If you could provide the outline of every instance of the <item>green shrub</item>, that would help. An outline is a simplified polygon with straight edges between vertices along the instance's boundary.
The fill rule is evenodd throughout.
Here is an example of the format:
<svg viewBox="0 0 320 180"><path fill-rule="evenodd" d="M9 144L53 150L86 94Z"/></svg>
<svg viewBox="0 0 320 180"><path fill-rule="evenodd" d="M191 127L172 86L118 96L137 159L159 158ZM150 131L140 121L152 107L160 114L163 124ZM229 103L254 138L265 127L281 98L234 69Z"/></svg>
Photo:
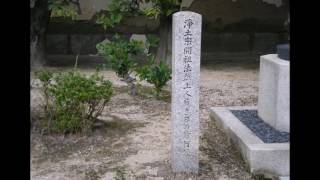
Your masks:
<svg viewBox="0 0 320 180"><path fill-rule="evenodd" d="M136 86L134 82L135 78L131 77L130 75L136 66L136 64L133 59L133 56L136 55L140 54L144 52L143 46L143 42L142 41L132 40L126 40L122 38L118 35L115 35L114 40L115 41L109 42L104 42L97 44L96 48L97 48L99 54L103 55L106 59L106 63L111 65L111 68L116 72L117 76L127 83L130 89L130 94L135 96L136 92Z"/></svg>
<svg viewBox="0 0 320 180"><path fill-rule="evenodd" d="M110 64L112 69L114 70L119 77L124 78L130 74L136 64L134 62L132 56L143 52L142 43L141 41L131 40L126 40L117 35L114 37L114 41L110 42L103 42L96 45L99 54L103 55L105 57L107 64Z"/></svg>
<svg viewBox="0 0 320 180"><path fill-rule="evenodd" d="M131 0L112 0L108 6L106 10L107 10L107 13L103 14L105 13L98 14L97 18L96 23L100 25L105 29L109 28L113 28L113 27L121 22L121 21L129 16L133 16L136 14L138 14L138 12L135 12L133 7L131 6L133 5Z"/></svg>
<svg viewBox="0 0 320 180"><path fill-rule="evenodd" d="M71 18L72 20L76 20L75 19L78 14L77 11L74 6L72 6L70 2L63 0L48 0L48 8L51 13L51 17L56 17Z"/></svg>
<svg viewBox="0 0 320 180"><path fill-rule="evenodd" d="M149 60L147 65L141 67L136 69L136 71L138 75L141 80L145 80L150 83L154 85L156 92L156 96L159 97L160 93L162 90L162 89L171 78L171 70L167 64L163 61L161 61L158 63L155 62L155 60L154 56L149 56Z"/></svg>
<svg viewBox="0 0 320 180"><path fill-rule="evenodd" d="M160 38L158 36L150 34L150 35L145 36L147 37L147 46L150 47L158 47L159 41L160 43Z"/></svg>
<svg viewBox="0 0 320 180"><path fill-rule="evenodd" d="M49 131L60 133L64 133L68 132L72 133L79 132L85 132L91 130L93 124L96 119L102 112L106 104L111 98L113 91L111 82L103 79L103 77L96 73L87 77L77 72L60 73L56 75L49 76L50 72L42 71L37 73L37 74L43 85L44 94L47 94L46 99L45 112L47 121L44 124Z"/></svg>

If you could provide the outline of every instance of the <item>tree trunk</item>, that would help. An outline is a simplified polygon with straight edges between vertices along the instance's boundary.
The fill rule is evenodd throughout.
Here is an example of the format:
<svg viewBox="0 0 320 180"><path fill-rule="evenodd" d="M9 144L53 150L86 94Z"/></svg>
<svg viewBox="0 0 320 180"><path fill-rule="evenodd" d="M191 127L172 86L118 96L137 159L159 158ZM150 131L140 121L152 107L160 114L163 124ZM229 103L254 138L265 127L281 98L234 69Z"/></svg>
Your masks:
<svg viewBox="0 0 320 180"><path fill-rule="evenodd" d="M161 17L160 19L159 36L160 39L159 44L156 55L156 61L158 62L163 61L168 62L169 60L167 59L169 54L169 46L168 46L170 42L170 34L169 34L171 31L171 19L166 17Z"/></svg>
<svg viewBox="0 0 320 180"><path fill-rule="evenodd" d="M34 67L40 67L44 65L45 63L45 33L46 29L49 19L48 0L31 0L30 7L31 12L30 21L30 62L31 68Z"/></svg>

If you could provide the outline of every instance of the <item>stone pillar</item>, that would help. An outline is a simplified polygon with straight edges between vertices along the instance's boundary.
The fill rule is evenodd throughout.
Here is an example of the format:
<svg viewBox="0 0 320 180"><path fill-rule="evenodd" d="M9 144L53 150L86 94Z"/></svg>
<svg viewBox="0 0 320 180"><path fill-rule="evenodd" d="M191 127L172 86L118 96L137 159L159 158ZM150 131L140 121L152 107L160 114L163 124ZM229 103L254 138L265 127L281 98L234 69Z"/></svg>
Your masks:
<svg viewBox="0 0 320 180"><path fill-rule="evenodd" d="M197 173L199 165L198 150L199 152L199 96L200 74L201 35L202 17L200 14L188 11L181 11L173 14L172 33L172 117L172 158L171 160L173 172L192 172Z"/></svg>
<svg viewBox="0 0 320 180"><path fill-rule="evenodd" d="M258 114L261 119L276 129L280 131L290 132L290 99L289 94L290 90L289 83L290 79L289 75L290 69L290 61L283 60L278 58L277 54L268 54L260 57L260 67L259 82L258 105Z"/></svg>

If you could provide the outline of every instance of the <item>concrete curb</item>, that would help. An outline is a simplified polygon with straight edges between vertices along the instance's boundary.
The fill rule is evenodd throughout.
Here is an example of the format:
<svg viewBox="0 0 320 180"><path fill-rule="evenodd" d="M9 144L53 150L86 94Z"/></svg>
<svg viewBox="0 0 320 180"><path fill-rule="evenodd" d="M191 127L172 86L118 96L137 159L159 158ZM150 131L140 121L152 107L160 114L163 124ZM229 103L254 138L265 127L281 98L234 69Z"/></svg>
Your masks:
<svg viewBox="0 0 320 180"><path fill-rule="evenodd" d="M230 110L248 110L257 109L257 107L251 106L244 106L242 107L213 107L209 109L210 117L214 122L228 137L235 145L240 151L244 159L248 164L250 168L250 172L256 174L265 174L269 175L272 174L278 176L289 176L290 147L290 143L265 143L257 137L254 133L232 114Z"/></svg>

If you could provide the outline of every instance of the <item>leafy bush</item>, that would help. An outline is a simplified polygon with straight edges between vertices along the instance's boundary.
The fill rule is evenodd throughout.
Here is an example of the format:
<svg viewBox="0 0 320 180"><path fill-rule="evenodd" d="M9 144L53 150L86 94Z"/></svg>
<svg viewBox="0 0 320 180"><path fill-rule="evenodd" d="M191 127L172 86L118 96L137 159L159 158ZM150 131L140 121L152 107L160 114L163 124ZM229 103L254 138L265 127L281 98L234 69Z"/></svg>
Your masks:
<svg viewBox="0 0 320 180"><path fill-rule="evenodd" d="M150 52L150 48L157 48L160 41L160 38L158 36L154 35L147 35L146 38L147 36L146 46L147 50L146 48L145 52L147 55L151 55Z"/></svg>
<svg viewBox="0 0 320 180"><path fill-rule="evenodd" d="M113 91L111 82L103 79L103 77L98 74L98 72L88 77L75 71L66 73L61 73L54 76L46 71L41 71L36 74L42 82L45 93L46 103L45 108L46 106L45 112L47 120L43 125L50 131L60 133L64 133L68 132L72 133L79 132L85 132L91 130L93 124L96 119L102 112L106 104L111 98Z"/></svg>
<svg viewBox="0 0 320 180"><path fill-rule="evenodd" d="M150 83L154 85L156 92L157 97L159 97L159 95L162 90L162 89L171 78L171 70L167 64L163 61L161 61L158 63L155 62L155 60L154 56L149 56L149 60L148 64L137 69L136 71L138 75L141 80L145 80Z"/></svg>
<svg viewBox="0 0 320 180"><path fill-rule="evenodd" d="M111 27L112 28L116 25L120 23L124 18L128 16L132 16L138 13L138 12L135 11L135 7L133 7L133 4L131 0L112 0L108 6L107 9L108 14L101 14L97 16L97 18L96 23L102 25L103 28L106 29Z"/></svg>
<svg viewBox="0 0 320 180"><path fill-rule="evenodd" d="M98 53L103 55L106 58L107 62L111 64L111 68L115 71L118 76L124 79L128 84L131 88L131 94L135 94L135 88L136 86L133 81L134 78L131 78L130 75L132 71L136 71L137 74L141 80L145 80L150 83L154 85L156 92L157 98L162 90L162 89L171 78L171 70L168 66L164 61L160 61L159 63L155 62L155 57L149 53L149 47L157 47L159 42L159 38L154 35L147 35L146 49L143 49L143 42L134 40L125 40L116 35L113 42L104 42L97 44ZM141 67L137 67L133 60L133 55L138 55L139 53L143 53L147 55L149 59L147 65Z"/></svg>
<svg viewBox="0 0 320 180"><path fill-rule="evenodd" d="M180 9L181 0L146 0L146 2L152 2L152 6L150 7L148 7L142 10L143 14L149 17L155 18L156 19L162 16L169 16L175 12L179 11Z"/></svg>
<svg viewBox="0 0 320 180"><path fill-rule="evenodd" d="M110 42L103 42L96 45L99 54L103 55L107 61L107 63L111 64L111 68L114 70L119 77L124 78L131 73L135 65L136 65L133 60L132 56L143 52L143 48L142 47L143 43L141 41L131 40L126 40L117 35L114 37L114 41Z"/></svg>
<svg viewBox="0 0 320 180"><path fill-rule="evenodd" d="M111 64L111 68L116 72L117 76L122 78L122 80L126 82L130 88L130 94L135 96L136 92L136 86L134 82L135 78L131 77L130 75L136 65L133 60L133 56L144 52L143 46L143 42L142 41L132 40L127 40L122 38L118 35L115 35L114 40L115 41L109 42L104 42L97 44L96 48L97 48L99 54L103 55L105 57L107 64Z"/></svg>
<svg viewBox="0 0 320 180"><path fill-rule="evenodd" d="M48 0L48 9L49 9L51 13L51 17L56 17L71 18L73 20L75 19L78 14L77 15L77 10L71 5L69 1L61 0Z"/></svg>

